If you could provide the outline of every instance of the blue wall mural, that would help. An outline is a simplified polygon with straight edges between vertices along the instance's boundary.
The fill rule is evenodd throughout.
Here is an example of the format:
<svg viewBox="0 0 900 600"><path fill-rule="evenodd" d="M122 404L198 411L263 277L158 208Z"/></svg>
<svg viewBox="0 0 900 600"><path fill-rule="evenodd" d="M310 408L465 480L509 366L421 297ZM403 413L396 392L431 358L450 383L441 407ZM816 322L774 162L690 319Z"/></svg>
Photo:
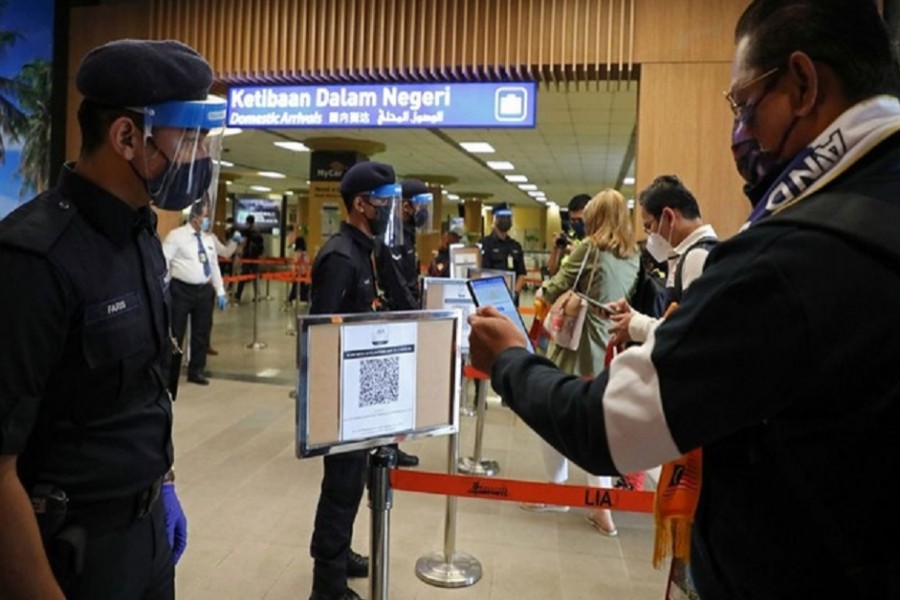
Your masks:
<svg viewBox="0 0 900 600"><path fill-rule="evenodd" d="M50 113L53 40L54 0L0 0L0 218L45 189L49 181L50 151Z"/></svg>

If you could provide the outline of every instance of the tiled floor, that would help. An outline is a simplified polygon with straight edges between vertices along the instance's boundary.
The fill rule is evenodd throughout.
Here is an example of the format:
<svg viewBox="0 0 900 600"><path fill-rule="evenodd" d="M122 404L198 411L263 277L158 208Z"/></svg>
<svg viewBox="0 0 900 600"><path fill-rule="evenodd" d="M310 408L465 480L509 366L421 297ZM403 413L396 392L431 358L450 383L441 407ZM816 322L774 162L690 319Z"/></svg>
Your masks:
<svg viewBox="0 0 900 600"><path fill-rule="evenodd" d="M203 388L182 380L175 421L178 491L189 519L189 545L177 569L177 596L182 600L236 600L306 598L310 592L312 564L308 549L321 474L321 459L297 460L294 455L294 404L288 395L294 380L295 338L285 334L290 313L282 312L279 298L259 303L257 339L268 344L258 351L246 347L253 339L253 310L248 288L242 305L217 314L212 343L220 354L209 358L212 385ZM584 520L583 512L536 514L523 511L515 503L462 499L458 503L457 549L475 556L483 564L483 579L467 589L441 589L418 580L413 570L418 557L443 549L445 498L397 491L391 516L390 599L597 599L659 600L663 598L666 573L651 568L652 522L648 514L616 513L619 538L600 537ZM535 480L545 477L536 436L507 410L492 401L486 418L484 456L498 460L504 477ZM439 438L406 443L403 448L422 457L421 470L446 471L447 439ZM368 554L369 512L364 499L356 525L354 548ZM463 455L472 454L475 419L462 416L460 440ZM367 598L368 580L357 580L351 585ZM574 467L571 483L584 483L584 474Z"/></svg>

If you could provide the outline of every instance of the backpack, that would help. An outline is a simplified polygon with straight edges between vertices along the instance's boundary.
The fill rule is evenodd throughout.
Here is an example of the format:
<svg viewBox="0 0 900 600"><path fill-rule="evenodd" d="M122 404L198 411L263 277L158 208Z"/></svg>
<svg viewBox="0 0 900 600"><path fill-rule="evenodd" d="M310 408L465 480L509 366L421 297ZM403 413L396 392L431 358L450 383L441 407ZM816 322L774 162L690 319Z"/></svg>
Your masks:
<svg viewBox="0 0 900 600"><path fill-rule="evenodd" d="M693 250L697 248L704 248L709 251L720 241L714 237L703 237L687 248L679 258L676 268L674 280L674 286L672 290L672 295L670 299L673 302L680 302L684 292L683 287L682 273L685 260L688 254Z"/></svg>
<svg viewBox="0 0 900 600"><path fill-rule="evenodd" d="M666 280L664 274L657 268L645 265L642 259L634 289L628 301L632 308L641 313L659 319L664 314L666 307Z"/></svg>

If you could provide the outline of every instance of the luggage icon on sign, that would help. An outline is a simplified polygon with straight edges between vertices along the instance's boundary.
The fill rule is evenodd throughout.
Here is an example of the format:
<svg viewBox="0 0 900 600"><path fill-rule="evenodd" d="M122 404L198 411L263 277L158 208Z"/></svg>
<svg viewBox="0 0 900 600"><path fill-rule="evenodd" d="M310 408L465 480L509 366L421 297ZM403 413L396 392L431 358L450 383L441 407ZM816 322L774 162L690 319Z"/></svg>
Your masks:
<svg viewBox="0 0 900 600"><path fill-rule="evenodd" d="M528 104L528 93L526 88L519 86L505 86L497 89L495 93L495 117L497 121L523 121L527 118Z"/></svg>

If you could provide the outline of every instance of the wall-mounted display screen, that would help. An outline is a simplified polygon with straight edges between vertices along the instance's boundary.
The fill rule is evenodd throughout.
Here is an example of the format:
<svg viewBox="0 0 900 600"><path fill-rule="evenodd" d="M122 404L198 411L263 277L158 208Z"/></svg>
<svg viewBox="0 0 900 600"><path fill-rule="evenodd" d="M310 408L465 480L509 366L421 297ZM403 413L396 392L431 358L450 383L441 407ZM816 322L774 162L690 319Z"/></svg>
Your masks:
<svg viewBox="0 0 900 600"><path fill-rule="evenodd" d="M243 228L248 215L254 215L256 229L262 233L275 233L280 229L281 207L281 201L259 198L236 198L234 205L235 214L234 216L235 222L238 227Z"/></svg>

